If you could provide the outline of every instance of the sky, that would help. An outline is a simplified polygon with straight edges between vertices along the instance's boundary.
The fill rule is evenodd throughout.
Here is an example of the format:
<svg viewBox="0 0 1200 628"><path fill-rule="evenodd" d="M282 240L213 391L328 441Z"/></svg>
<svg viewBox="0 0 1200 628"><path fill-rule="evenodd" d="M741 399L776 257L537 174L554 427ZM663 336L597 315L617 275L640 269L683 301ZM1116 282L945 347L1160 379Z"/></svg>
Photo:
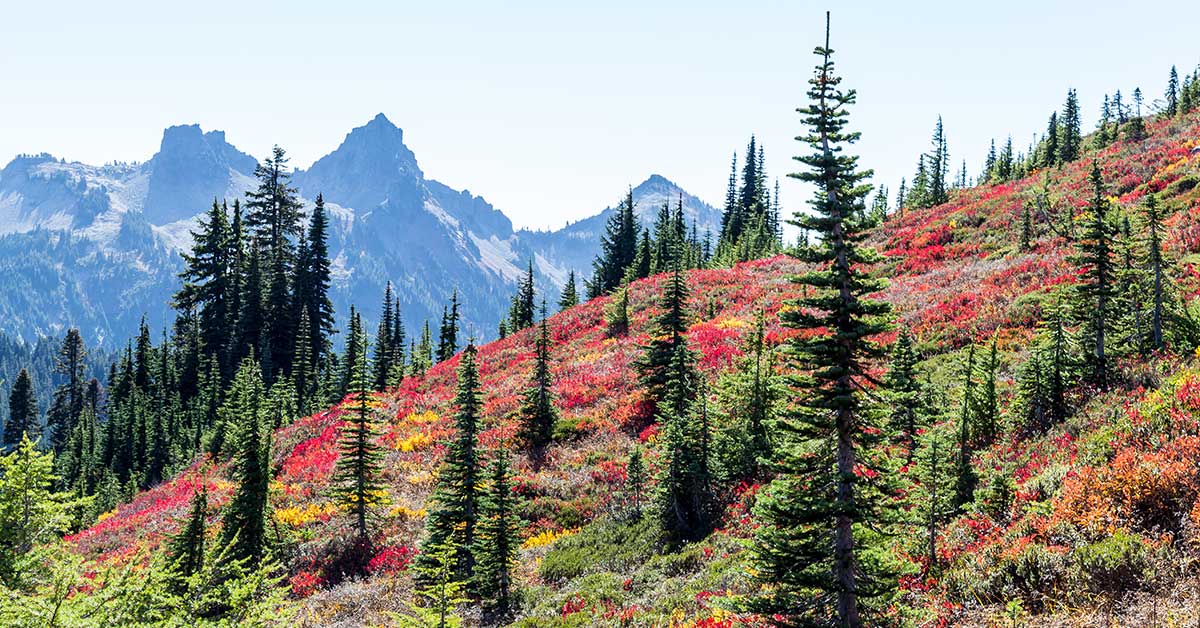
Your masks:
<svg viewBox="0 0 1200 628"><path fill-rule="evenodd" d="M974 175L992 138L1012 137L1023 149L1072 87L1079 91L1086 129L1093 126L1104 94L1141 87L1149 100L1161 98L1171 64L1190 71L1200 62L1200 2L865 2L822 4L808 1L668 2L614 0L601 3L542 1L471 2L210 0L199 2L57 0L6 5L0 22L0 163L20 153L41 153L92 163L147 160L156 151L165 126L197 122L206 130L224 130L230 143L260 159L279 143L301 169L336 148L347 132L382 112L402 129L426 176L483 196L522 227L554 228L615 204L625 189L658 172L713 204L722 202L732 153L740 153L753 133L765 147L768 177L780 177L785 211L803 209L809 190L784 175L796 171L801 107L829 7L833 10L832 45L844 84L859 91L850 126L862 132L861 163L893 191L901 176L910 176L939 115L943 116L953 165L965 160Z"/></svg>

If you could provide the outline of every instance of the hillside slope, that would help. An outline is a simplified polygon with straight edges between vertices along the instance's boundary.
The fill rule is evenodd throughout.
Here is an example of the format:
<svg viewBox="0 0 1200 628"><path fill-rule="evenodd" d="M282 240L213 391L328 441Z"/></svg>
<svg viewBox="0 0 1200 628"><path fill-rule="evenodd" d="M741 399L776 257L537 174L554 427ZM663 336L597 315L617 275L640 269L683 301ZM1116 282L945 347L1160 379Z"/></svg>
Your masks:
<svg viewBox="0 0 1200 628"><path fill-rule="evenodd" d="M1122 361L1122 385L1107 393L1078 389L1074 417L1043 432L1024 429L1016 418L1015 381L1045 311L1058 287L1075 281L1069 243L1048 227L1065 216L1076 221L1085 214L1092 157L1100 164L1112 200L1131 215L1146 194L1157 194L1168 212L1168 245L1183 298L1190 299L1200 287L1200 154L1200 120L1150 122L1151 137L1139 143L1117 143L1053 171L1035 173L1020 181L956 191L946 205L894 215L870 236L891 257L883 269L892 279L880 296L894 305L898 326L913 331L922 354L921 368L947 406L956 404L964 346L997 338L1004 434L971 460L980 480L978 504L943 526L938 538L941 567L928 569L913 539L897 539L897 551L907 559L900 613L913 623L1054 623L1063 608L1105 609L1137 624L1156 595L1171 599L1170 583L1195 578L1189 566L1200 522L1198 369L1186 354ZM515 491L523 496L524 540L518 577L527 592L521 619L529 625L660 624L726 625L733 620L715 599L747 590L740 542L751 528L747 510L757 486L736 486L722 526L710 538L676 554L660 555L641 544L640 528L598 522L619 503L627 453L640 442L654 443L656 430L642 422L632 365L647 337L664 277L637 281L630 289L631 332L626 338L605 338L603 297L550 317L555 388L563 418L548 464L536 471L524 460L517 461ZM350 525L327 497L343 405L283 426L274 437L272 506L292 584L308 623L349 625L386 621L386 612L403 610L411 584L405 569L421 529L425 504L450 427L455 358L379 397L388 505L372 524L381 538L369 579L344 584L325 566ZM710 381L734 367L756 309L766 309L772 344L788 336L773 316L797 291L787 276L803 269L793 259L782 256L688 275L693 321L688 336ZM218 505L231 489L222 466L200 459L175 480L141 494L68 542L97 563L124 560L160 543L183 516L194 487L203 482ZM484 447L502 446L515 432L514 416L533 364L533 331L528 330L479 348L486 428L480 439ZM1044 200L1031 250L1022 252L1017 241L1023 207ZM905 467L904 479L918 481L917 469Z"/></svg>

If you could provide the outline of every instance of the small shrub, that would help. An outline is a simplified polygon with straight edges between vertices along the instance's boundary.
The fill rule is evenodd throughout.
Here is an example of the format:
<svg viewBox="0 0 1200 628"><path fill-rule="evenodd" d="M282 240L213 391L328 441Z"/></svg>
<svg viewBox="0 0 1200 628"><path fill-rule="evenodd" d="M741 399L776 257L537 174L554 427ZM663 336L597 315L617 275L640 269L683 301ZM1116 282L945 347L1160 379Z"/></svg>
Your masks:
<svg viewBox="0 0 1200 628"><path fill-rule="evenodd" d="M564 582L582 575L604 571L626 572L650 559L654 554L659 544L659 532L652 519L622 520L607 518L591 523L581 528L577 534L558 540L543 558L539 571L540 577L548 582Z"/></svg>
<svg viewBox="0 0 1200 628"><path fill-rule="evenodd" d="M1100 541L1080 547L1072 553L1078 572L1078 577L1089 591L1100 594L1115 595L1137 588L1143 581L1149 566L1147 545L1140 537L1122 530L1118 531Z"/></svg>

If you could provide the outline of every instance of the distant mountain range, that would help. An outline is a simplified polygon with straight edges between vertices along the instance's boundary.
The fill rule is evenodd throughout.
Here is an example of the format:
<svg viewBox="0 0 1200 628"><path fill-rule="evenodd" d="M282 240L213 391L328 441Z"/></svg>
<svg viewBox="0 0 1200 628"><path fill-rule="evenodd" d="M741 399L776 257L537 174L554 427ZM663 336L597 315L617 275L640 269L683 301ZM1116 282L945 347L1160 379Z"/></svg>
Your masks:
<svg viewBox="0 0 1200 628"><path fill-rule="evenodd" d="M69 326L79 326L88 342L111 346L134 332L143 314L155 329L171 321L170 301L182 263L179 252L188 249L197 218L216 198L237 199L254 185L255 158L236 149L220 131L203 132L197 124L166 128L158 153L144 163L97 166L63 161L46 154L17 156L0 173L0 297L0 331L30 341L42 335L59 336ZM539 285L553 303L569 269L586 278L611 208L555 231L514 230L509 218L483 198L424 177L413 152L404 144L402 131L381 114L351 131L337 149L294 174L293 183L308 205L321 192L331 215L330 249L334 272L333 303L342 316L354 302L372 319L388 279L398 287L406 326L417 327L426 319L435 322L452 289L457 288L464 303L464 330L482 338L491 338L507 309L516 281L532 259ZM686 214L702 233L718 224L720 212L660 175L654 175L633 189L638 213L649 227L661 203L683 201Z"/></svg>

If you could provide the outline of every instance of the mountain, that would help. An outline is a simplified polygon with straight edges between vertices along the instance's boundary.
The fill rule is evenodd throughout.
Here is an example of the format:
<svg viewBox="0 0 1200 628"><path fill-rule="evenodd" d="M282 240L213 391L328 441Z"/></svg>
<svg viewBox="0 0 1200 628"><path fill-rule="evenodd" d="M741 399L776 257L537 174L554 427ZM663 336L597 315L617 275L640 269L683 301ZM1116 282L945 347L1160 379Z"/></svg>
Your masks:
<svg viewBox="0 0 1200 628"><path fill-rule="evenodd" d="M579 278L590 276L593 262L600 250L600 240L608 220L616 211L615 206L605 209L600 213L553 231L522 230L519 235L548 260L555 260L551 270L558 281L564 281L567 271L574 270ZM653 228L658 211L664 203L669 203L673 209L681 199L687 221L696 226L698 237L703 238L708 231L715 240L719 232L721 211L692 195L661 175L655 174L632 189L636 214L644 227Z"/></svg>
<svg viewBox="0 0 1200 628"><path fill-rule="evenodd" d="M179 252L188 249L197 218L216 198L233 200L253 187L256 160L230 144L222 131L204 131L196 124L166 128L157 153L144 163L97 166L59 160L45 154L18 156L0 172L0 268L16 279L0 285L0 315L5 315L7 332L30 341L42 335L60 336L69 325L79 326L89 341L110 347L133 334L143 314L154 329L170 323L170 303L182 265ZM539 289L553 301L569 269L588 276L609 210L554 232L515 231L509 218L482 197L426 178L399 128L382 114L349 132L339 147L292 176L307 208L322 193L331 214L330 250L334 268L333 302L343 318L352 302L362 308L370 327L387 280L396 284L406 324L413 330L425 320L436 321L454 288L464 303L464 335L491 338L506 311L517 280L532 260ZM717 223L717 211L656 174L633 189L640 216L650 225L660 203L682 197L689 217L700 220L701 230Z"/></svg>

